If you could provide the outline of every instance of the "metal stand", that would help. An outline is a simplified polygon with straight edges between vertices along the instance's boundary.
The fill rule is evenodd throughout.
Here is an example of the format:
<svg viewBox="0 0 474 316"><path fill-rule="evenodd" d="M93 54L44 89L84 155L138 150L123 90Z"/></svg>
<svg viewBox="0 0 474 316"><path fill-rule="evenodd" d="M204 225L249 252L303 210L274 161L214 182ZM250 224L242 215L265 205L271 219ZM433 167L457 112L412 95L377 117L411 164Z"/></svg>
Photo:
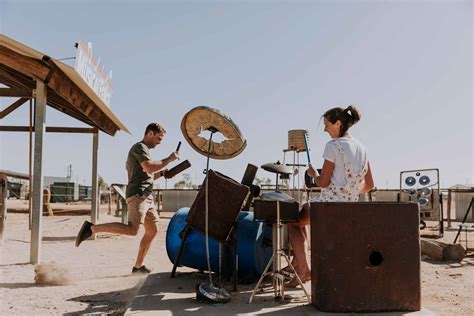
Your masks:
<svg viewBox="0 0 474 316"><path fill-rule="evenodd" d="M209 140L209 144L206 167L205 190L205 238L206 254L208 270L209 281L208 283L204 282L199 284L196 288L196 294L198 299L204 299L211 302L216 302L225 303L230 301L231 297L229 293L225 289L215 285L212 279L212 274L210 261L209 240L209 234L208 230L209 226L209 203L208 199L209 191L208 193L209 171L209 164L212 141L212 137L218 130L211 126L208 130L211 132ZM221 276L221 244L219 241L219 280Z"/></svg>
<svg viewBox="0 0 474 316"><path fill-rule="evenodd" d="M283 152L284 153L283 160L283 164L294 168L294 171L292 176L293 184L292 191L292 195L295 199L297 197L296 196L295 192L298 191L298 201L301 205L303 197L303 196L300 189L301 189L300 184L301 184L300 173L300 167L304 167L307 165L305 164L300 164L300 160L299 155L301 151L294 149L284 149ZM293 152L293 163L286 163L286 153L289 152ZM296 177L297 179L297 184L296 181ZM289 188L288 186L288 190L289 192Z"/></svg>
<svg viewBox="0 0 474 316"><path fill-rule="evenodd" d="M249 304L252 303L253 298L259 289L262 282L265 277L271 274L273 278L274 296L276 300L284 300L284 281L285 277L283 273L281 273L281 257L285 258L292 271L293 271L301 287L310 302L310 297L303 285L301 280L291 263L289 258L286 254L281 248L281 229L282 225L280 219L280 203L281 202L277 201L277 218L275 223L273 223L273 254L266 266L266 267L260 278L249 299ZM273 272L268 270L273 262Z"/></svg>
<svg viewBox="0 0 474 316"><path fill-rule="evenodd" d="M458 238L460 234L463 227L463 225L465 222L469 213L470 213L471 208L473 208L474 201L474 197L470 199L472 200L471 201L466 211L463 219L460 225L456 236L454 240L453 244L456 244ZM467 249L467 246L466 247Z"/></svg>

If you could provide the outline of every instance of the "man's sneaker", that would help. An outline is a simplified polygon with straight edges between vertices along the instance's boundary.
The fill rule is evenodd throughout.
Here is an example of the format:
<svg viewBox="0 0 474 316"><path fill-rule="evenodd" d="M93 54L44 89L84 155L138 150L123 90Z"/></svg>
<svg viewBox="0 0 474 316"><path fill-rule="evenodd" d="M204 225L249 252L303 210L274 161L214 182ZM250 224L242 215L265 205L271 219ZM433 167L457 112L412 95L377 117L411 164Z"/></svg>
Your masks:
<svg viewBox="0 0 474 316"><path fill-rule="evenodd" d="M132 272L132 274L148 274L152 271L144 266L144 265L139 268L137 268L133 267Z"/></svg>
<svg viewBox="0 0 474 316"><path fill-rule="evenodd" d="M91 228L93 224L91 222L85 221L82 226L76 238L76 242L75 243L76 247L77 247L85 240L93 235Z"/></svg>

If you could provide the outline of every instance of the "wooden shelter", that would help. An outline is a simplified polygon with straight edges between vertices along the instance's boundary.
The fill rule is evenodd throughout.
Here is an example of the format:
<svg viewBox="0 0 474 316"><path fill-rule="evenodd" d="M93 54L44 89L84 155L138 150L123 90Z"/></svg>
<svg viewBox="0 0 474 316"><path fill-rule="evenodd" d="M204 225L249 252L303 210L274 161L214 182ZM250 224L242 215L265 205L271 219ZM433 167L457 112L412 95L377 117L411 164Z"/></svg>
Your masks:
<svg viewBox="0 0 474 316"><path fill-rule="evenodd" d="M0 131L9 132L30 132L30 184L32 181L32 197L30 223L31 231L31 244L30 261L35 264L41 262L43 178L42 165L44 132L74 133L89 133L93 135L92 196L92 208L91 212L92 222L96 222L98 214L98 175L97 170L99 130L113 136L120 130L128 132L126 128L110 109L75 71L72 67L5 36L0 34L0 84L7 87L0 87L0 97L19 98L0 112L0 120L28 101L30 102L30 124L26 126L0 126ZM45 118L46 106L52 107L92 127L89 128L77 127L47 127ZM34 139L33 172L31 172L31 159L32 137L34 132ZM34 116L33 113L33 100L34 102Z"/></svg>

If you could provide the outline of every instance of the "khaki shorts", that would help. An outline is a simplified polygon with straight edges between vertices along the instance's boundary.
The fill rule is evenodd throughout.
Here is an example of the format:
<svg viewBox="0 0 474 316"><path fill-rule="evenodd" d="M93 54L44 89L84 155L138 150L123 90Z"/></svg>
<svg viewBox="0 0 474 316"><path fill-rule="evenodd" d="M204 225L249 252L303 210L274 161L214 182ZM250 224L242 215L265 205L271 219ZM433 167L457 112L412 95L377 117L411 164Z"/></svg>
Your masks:
<svg viewBox="0 0 474 316"><path fill-rule="evenodd" d="M128 210L128 222L132 224L144 224L145 220L145 216L147 221L158 222L159 218L154 201L153 200L153 195L149 195L148 197L134 195L126 199Z"/></svg>

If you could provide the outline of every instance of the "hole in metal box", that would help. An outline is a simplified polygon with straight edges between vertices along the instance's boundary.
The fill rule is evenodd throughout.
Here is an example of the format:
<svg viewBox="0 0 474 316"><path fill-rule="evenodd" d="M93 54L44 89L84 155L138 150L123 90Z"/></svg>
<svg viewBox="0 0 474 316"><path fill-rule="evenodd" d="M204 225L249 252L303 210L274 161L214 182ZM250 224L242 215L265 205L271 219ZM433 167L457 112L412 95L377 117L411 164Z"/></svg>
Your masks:
<svg viewBox="0 0 474 316"><path fill-rule="evenodd" d="M383 262L384 259L382 254L377 250L372 250L374 251L371 251L368 258L370 267L375 267L380 266Z"/></svg>

